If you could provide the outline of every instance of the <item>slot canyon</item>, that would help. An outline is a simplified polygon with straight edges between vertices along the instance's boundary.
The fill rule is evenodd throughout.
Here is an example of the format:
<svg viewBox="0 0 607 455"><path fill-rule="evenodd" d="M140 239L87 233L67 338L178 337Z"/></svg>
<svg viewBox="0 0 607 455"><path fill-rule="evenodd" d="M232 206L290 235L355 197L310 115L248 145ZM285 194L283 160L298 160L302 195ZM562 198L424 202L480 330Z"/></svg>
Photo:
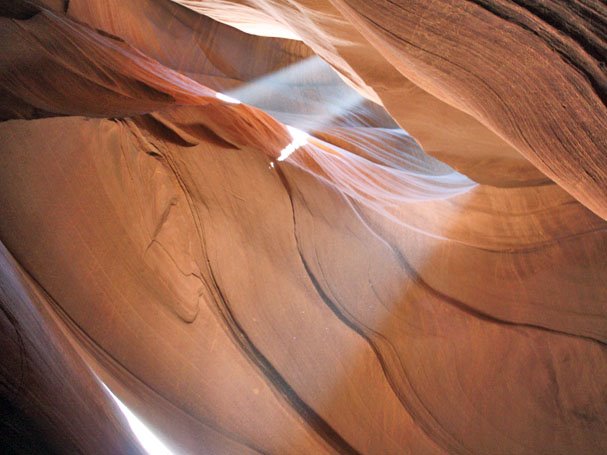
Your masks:
<svg viewBox="0 0 607 455"><path fill-rule="evenodd" d="M0 0L0 454L385 454L590 455L607 454L607 3L603 0Z"/></svg>

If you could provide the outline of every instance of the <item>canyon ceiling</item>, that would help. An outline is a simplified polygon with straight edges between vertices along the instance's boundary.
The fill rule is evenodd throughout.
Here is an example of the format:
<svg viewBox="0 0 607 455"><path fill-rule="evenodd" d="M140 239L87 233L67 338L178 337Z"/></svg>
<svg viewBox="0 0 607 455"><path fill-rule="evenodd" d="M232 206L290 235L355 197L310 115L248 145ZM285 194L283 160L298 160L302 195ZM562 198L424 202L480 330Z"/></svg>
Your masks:
<svg viewBox="0 0 607 455"><path fill-rule="evenodd" d="M8 453L161 454L607 454L607 2L597 0L0 0L0 444Z"/></svg>

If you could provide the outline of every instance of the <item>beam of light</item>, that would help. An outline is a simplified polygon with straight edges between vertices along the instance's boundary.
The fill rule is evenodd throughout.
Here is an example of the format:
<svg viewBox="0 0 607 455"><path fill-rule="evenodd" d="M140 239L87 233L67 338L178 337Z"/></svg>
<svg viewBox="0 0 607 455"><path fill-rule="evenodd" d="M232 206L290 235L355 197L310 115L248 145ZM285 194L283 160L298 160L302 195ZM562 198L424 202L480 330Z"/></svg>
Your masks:
<svg viewBox="0 0 607 455"><path fill-rule="evenodd" d="M229 91L224 97L236 99L265 111L286 126L292 139L280 152L276 162L287 160L333 186L346 196L400 225L419 231L414 222L405 222L403 210L415 211L415 204L424 201L438 201L462 195L475 187L476 183L425 153L416 141L405 131L393 122L383 108L368 102L352 88L326 63L318 57L309 57ZM307 132L329 134L328 142L321 140L310 141L311 136ZM293 154L308 143L305 153ZM269 164L270 171L277 165L272 160ZM337 144L331 143L331 138L337 139ZM441 232L430 235L441 237Z"/></svg>
<svg viewBox="0 0 607 455"><path fill-rule="evenodd" d="M357 112L356 108L366 100L359 93L344 83L342 79L329 64L316 56L302 60L229 91L224 95L263 110L282 123L291 125L302 130L311 131L327 126L336 119L346 116L356 116Z"/></svg>
<svg viewBox="0 0 607 455"><path fill-rule="evenodd" d="M153 455L173 455L175 454L149 429L143 421L138 418L109 388L106 384L100 381L103 386L117 405L127 420L131 430L138 440L141 445L148 454Z"/></svg>
<svg viewBox="0 0 607 455"><path fill-rule="evenodd" d="M299 148L308 143L309 135L305 132L296 128L286 125L287 129L289 132L293 140L286 147L281 150L280 155L277 159L279 161L283 161Z"/></svg>
<svg viewBox="0 0 607 455"><path fill-rule="evenodd" d="M241 104L241 101L228 95L218 92L216 92L215 96L220 100L221 100L227 103L234 104Z"/></svg>

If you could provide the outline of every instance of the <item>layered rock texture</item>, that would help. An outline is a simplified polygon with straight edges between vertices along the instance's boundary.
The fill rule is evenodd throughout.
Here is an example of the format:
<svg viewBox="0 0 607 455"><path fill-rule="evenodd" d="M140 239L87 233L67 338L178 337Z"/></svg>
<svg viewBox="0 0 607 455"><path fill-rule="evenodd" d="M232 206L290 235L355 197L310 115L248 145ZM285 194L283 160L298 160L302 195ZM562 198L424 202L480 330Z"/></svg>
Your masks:
<svg viewBox="0 0 607 455"><path fill-rule="evenodd" d="M607 454L607 7L603 1L422 0L4 0L0 2L0 444L9 453L342 454Z"/></svg>

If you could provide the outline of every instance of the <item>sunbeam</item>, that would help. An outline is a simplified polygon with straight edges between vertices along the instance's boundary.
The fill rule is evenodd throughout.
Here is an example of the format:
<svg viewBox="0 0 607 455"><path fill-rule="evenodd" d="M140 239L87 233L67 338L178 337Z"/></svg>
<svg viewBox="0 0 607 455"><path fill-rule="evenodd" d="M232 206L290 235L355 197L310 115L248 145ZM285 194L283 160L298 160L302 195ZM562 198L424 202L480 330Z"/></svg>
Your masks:
<svg viewBox="0 0 607 455"><path fill-rule="evenodd" d="M128 408L112 391L106 384L100 381L104 388L116 404L125 417L134 435L149 455L175 455L150 429L147 425Z"/></svg>

